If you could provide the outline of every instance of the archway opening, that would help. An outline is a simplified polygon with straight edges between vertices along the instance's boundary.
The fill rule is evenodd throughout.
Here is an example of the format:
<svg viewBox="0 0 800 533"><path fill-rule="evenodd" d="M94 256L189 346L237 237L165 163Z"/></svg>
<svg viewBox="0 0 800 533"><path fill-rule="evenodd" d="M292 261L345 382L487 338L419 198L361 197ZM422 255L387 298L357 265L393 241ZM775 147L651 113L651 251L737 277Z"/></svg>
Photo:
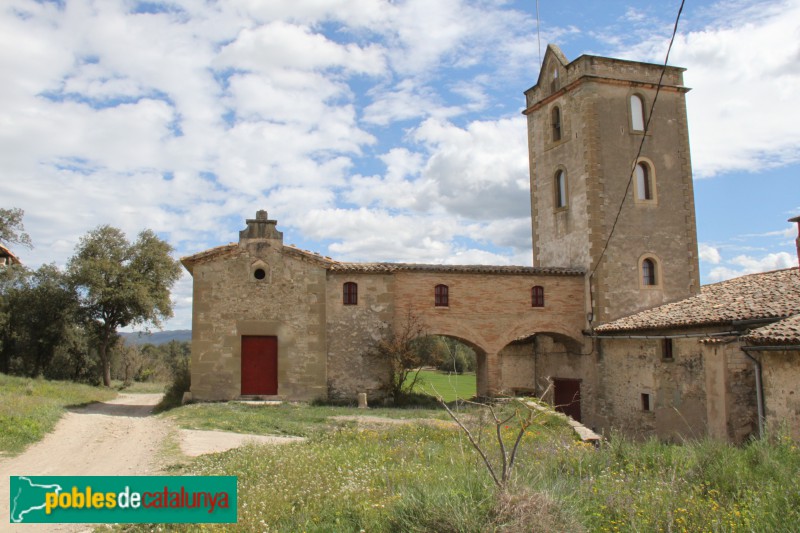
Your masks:
<svg viewBox="0 0 800 533"><path fill-rule="evenodd" d="M426 366L420 368L418 374L409 374L409 379L417 379L411 392L419 394L442 398L447 402L463 399L471 399L477 396L477 375L485 356L484 351L468 341L453 336L432 334L414 339L413 346L422 355L421 359L427 361Z"/></svg>

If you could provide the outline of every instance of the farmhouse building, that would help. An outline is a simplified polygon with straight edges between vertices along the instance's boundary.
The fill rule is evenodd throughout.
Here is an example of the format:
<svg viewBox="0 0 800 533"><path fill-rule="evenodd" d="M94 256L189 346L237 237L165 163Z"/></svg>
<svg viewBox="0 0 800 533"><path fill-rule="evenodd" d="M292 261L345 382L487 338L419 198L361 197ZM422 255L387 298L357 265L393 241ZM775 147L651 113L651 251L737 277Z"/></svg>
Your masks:
<svg viewBox="0 0 800 533"><path fill-rule="evenodd" d="M364 391L373 401L382 395L389 372L384 363L368 355L373 344L413 315L422 322L427 333L458 338L477 352L477 396L529 393L543 396L569 415L598 430L620 429L632 435L676 439L709 435L738 442L767 425L788 424L799 439L800 401L795 394L800 358L797 317L800 312L800 278L797 268L743 277L700 288L699 271L683 69L586 55L569 63L557 46L549 45L536 84L525 93L529 148L534 266L438 265L387 263L346 263L283 244L283 235L263 210L247 221L238 241L181 259L194 278L191 397L197 400L226 400L238 398L315 399L352 399Z"/></svg>
<svg viewBox="0 0 800 533"><path fill-rule="evenodd" d="M181 259L194 278L192 338L192 398L206 400L223 400L251 396L309 400L320 398L354 398L361 391L374 398L382 393L389 370L366 353L391 327L400 327L410 313L422 320L428 333L455 337L472 346L478 354L478 395L492 396L509 387L531 388L534 363L525 347L536 333L547 333L580 351L583 342L585 281L583 270L570 268L430 265L387 263L343 263L283 244L282 234L262 210L240 235L240 241Z"/></svg>
<svg viewBox="0 0 800 533"><path fill-rule="evenodd" d="M12 253L9 249L2 245L0 245L0 267L16 264L21 264L20 260Z"/></svg>

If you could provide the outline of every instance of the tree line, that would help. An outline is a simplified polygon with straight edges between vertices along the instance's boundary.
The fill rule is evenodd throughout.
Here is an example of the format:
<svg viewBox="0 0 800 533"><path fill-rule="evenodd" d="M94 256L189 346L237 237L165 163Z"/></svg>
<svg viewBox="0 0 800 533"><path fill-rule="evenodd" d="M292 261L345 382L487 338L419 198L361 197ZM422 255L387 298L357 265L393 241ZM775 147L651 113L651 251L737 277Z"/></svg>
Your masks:
<svg viewBox="0 0 800 533"><path fill-rule="evenodd" d="M118 330L129 326L160 327L162 321L172 316L171 289L180 276L180 263L171 257L172 247L149 229L143 230L134 241L129 241L120 229L103 224L81 238L63 270L53 263L43 265L35 270L19 265L0 266L0 373L102 383L110 387L112 376L112 362L122 361L122 374L133 379L134 355L120 340ZM22 209L0 209L0 244L9 247L15 244L30 248L31 240L24 230Z"/></svg>

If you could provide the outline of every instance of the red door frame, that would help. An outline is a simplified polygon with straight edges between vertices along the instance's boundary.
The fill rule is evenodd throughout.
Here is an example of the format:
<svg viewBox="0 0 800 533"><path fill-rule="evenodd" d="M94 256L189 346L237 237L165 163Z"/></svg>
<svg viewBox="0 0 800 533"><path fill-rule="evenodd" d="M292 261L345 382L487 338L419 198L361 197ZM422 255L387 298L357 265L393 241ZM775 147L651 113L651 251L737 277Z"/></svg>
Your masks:
<svg viewBox="0 0 800 533"><path fill-rule="evenodd" d="M276 336L241 336L241 395L278 395L278 345Z"/></svg>

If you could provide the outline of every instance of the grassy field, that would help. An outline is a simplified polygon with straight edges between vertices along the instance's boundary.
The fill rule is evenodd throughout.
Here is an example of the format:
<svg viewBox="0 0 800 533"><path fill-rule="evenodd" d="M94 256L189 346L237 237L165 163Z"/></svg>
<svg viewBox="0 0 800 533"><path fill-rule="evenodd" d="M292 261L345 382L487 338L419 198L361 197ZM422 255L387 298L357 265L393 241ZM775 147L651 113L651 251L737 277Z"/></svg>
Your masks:
<svg viewBox="0 0 800 533"><path fill-rule="evenodd" d="M433 370L421 370L413 391L429 394L435 396L441 395L446 402L450 402L459 399L468 399L473 398L476 394L476 378L475 373L454 374ZM409 377L413 378L413 374Z"/></svg>
<svg viewBox="0 0 800 533"><path fill-rule="evenodd" d="M244 433L309 437L321 435L335 429L351 428L356 426L355 421L336 418L365 415L398 419L434 418L444 420L449 418L445 411L438 409L419 409L371 408L365 411L350 407L318 406L286 403L273 406L266 406L257 404L229 402L230 403L192 404L170 411L168 416L185 429L200 429L223 430Z"/></svg>
<svg viewBox="0 0 800 533"><path fill-rule="evenodd" d="M96 401L108 400L116 396L116 391L67 382L48 381L41 379L20 378L0 374L0 454L19 453L30 444L39 440L52 429L67 407L87 404Z"/></svg>
<svg viewBox="0 0 800 533"><path fill-rule="evenodd" d="M556 419L542 416L524 434L511 481L504 490L498 490L463 432L450 423L359 426L331 419L341 414L443 419L438 409L380 409L361 411L353 408L224 404L200 404L173 409L168 416L188 426L308 436L307 442L282 446L252 446L202 457L176 469L175 474L239 476L239 524L207 528L228 531L530 531L533 524L539 531L795 531L800 519L800 453L795 442L778 436L737 447L714 441L698 441L676 446L652 441L638 443L615 435L598 450L576 441L573 432ZM479 407L461 408L460 414L497 469L501 463L495 428ZM519 426L515 419L499 428L508 450ZM195 531L193 526L160 526L165 530ZM124 530L151 531L148 526L123 526Z"/></svg>
<svg viewBox="0 0 800 533"><path fill-rule="evenodd" d="M795 442L780 435L734 447L708 439L676 445L612 436L599 450L575 440L572 430L556 417L539 415L523 434L511 479L500 491L464 433L440 409L372 409L284 404L279 406L223 403L181 406L164 415L186 427L307 436L306 442L279 446L248 446L222 453L203 456L171 467L172 475L238 475L239 521L234 525L158 525L158 531L392 531L400 532L569 531L628 532L672 531L679 532L796 531L800 520L800 450ZM6 450L18 450L48 430L66 406L112 397L115 392L77 385L0 376L0 441ZM496 427L482 407L458 407L458 413L497 470L501 468L501 451L496 438L498 433L509 451L521 425L516 417ZM153 531L153 525L112 526L123 531ZM415 419L406 425L380 421L381 417ZM335 417L369 416L365 425ZM512 415L513 403L499 408Z"/></svg>

